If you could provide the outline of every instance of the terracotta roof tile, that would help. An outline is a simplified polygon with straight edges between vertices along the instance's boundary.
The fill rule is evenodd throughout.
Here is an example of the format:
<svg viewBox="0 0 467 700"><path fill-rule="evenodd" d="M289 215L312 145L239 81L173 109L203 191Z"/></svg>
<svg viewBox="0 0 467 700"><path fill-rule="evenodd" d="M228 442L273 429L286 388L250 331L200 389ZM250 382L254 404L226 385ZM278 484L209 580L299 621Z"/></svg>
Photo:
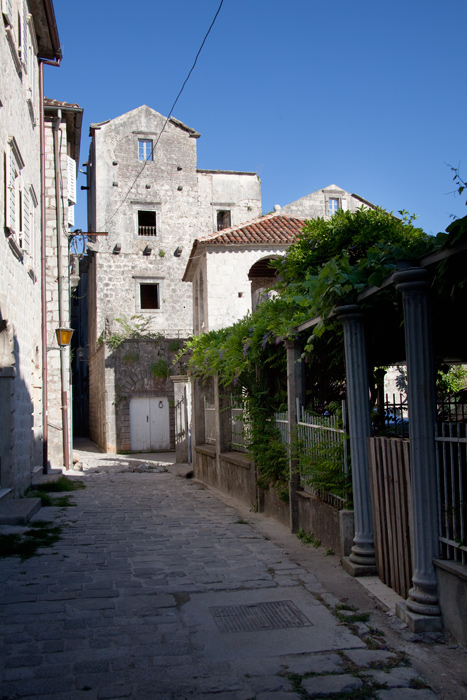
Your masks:
<svg viewBox="0 0 467 700"><path fill-rule="evenodd" d="M305 223L304 219L282 215L279 213L273 213L236 226L227 228L203 238L198 239L198 244L203 245L232 245L237 244L241 245L250 244L256 245L267 244L277 244L288 245L292 243L301 231Z"/></svg>
<svg viewBox="0 0 467 700"><path fill-rule="evenodd" d="M283 215L279 213L273 213L236 226L225 229L194 241L190 255L183 277L183 281L192 281L192 277L198 246L227 245L272 245L287 246L293 243L302 230L305 223L305 219Z"/></svg>
<svg viewBox="0 0 467 700"><path fill-rule="evenodd" d="M57 100L44 97L44 104L45 106L63 108L80 108L78 104L74 103L69 103L62 101Z"/></svg>

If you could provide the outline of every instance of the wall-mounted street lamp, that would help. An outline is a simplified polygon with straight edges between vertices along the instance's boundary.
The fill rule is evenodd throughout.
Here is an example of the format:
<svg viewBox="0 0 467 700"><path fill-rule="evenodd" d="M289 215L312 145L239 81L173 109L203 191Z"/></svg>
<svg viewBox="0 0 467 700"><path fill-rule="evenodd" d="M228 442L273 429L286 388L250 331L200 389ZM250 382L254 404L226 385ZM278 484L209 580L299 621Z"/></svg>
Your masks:
<svg viewBox="0 0 467 700"><path fill-rule="evenodd" d="M70 467L70 456L68 436L68 403L67 380L64 357L63 353L70 344L73 332L73 329L61 326L55 330L57 341L60 347L61 390L62 429L63 449L64 466L67 471Z"/></svg>
<svg viewBox="0 0 467 700"><path fill-rule="evenodd" d="M64 347L69 346L74 330L70 328L60 327L55 330L57 342L60 347Z"/></svg>

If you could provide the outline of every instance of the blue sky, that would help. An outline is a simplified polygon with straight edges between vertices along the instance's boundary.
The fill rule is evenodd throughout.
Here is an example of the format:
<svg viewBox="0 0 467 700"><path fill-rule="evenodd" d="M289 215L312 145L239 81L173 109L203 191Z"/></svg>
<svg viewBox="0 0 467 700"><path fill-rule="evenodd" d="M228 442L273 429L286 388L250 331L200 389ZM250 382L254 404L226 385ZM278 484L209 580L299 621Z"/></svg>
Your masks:
<svg viewBox="0 0 467 700"><path fill-rule="evenodd" d="M366 0L323 2L308 0L226 0L194 71L174 111L174 116L202 133L198 143L198 168L257 171L262 181L263 212L270 211L276 203L284 205L332 182L392 212L404 209L419 216L418 224L431 234L445 229L453 216L467 216L465 200L453 194L455 188L448 165L459 166L467 179L467 102L465 49L466 0L397 0L387 3ZM219 0L163 2L135 0L131 3L106 0L53 0L64 57L61 68L45 67L45 96L76 103L85 109L80 162L87 160L89 124L115 117L144 104L167 116L219 4ZM80 199L76 214L76 226L85 230L85 193L78 190Z"/></svg>

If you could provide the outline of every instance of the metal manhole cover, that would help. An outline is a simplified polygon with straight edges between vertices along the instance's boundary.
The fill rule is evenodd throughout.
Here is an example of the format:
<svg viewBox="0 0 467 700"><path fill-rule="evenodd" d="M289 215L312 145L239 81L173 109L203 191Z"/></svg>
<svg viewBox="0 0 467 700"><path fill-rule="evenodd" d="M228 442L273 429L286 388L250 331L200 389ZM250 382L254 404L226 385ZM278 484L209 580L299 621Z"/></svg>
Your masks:
<svg viewBox="0 0 467 700"><path fill-rule="evenodd" d="M210 611L220 632L243 632L305 627L313 625L304 614L297 607L292 601L276 601L247 605L210 607Z"/></svg>

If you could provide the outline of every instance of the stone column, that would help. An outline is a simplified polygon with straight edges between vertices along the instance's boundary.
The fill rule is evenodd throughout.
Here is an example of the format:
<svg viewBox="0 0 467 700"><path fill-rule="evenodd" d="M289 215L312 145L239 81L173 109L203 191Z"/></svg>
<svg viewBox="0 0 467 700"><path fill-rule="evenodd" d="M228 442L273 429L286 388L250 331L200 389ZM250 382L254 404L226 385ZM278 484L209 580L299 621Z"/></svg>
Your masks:
<svg viewBox="0 0 467 700"><path fill-rule="evenodd" d="M218 454L230 451L231 447L232 432L231 427L231 403L230 388L220 384L218 375L215 376L215 388L216 408L218 420L217 438Z"/></svg>
<svg viewBox="0 0 467 700"><path fill-rule="evenodd" d="M342 561L344 569L353 576L371 575L376 573L369 480L367 443L371 433L368 371L365 333L362 313L357 305L348 305L336 308L337 315L343 323L349 421L349 429L352 472L355 529L354 542L350 556Z"/></svg>
<svg viewBox="0 0 467 700"><path fill-rule="evenodd" d="M410 455L413 524L412 541L413 571L411 588L407 602L397 605L397 614L416 632L434 631L441 628L440 610L438 604L436 577L433 562L439 555L436 449L435 442L436 403L435 380L432 340L431 311L429 300L429 277L426 269L412 268L395 274L396 289L403 293L408 388Z"/></svg>
<svg viewBox="0 0 467 700"><path fill-rule="evenodd" d="M204 399L206 392L206 388L201 379L192 376L192 428L193 448L199 445L205 444L205 431L204 408ZM193 462L195 459L195 455L193 451Z"/></svg>
<svg viewBox="0 0 467 700"><path fill-rule="evenodd" d="M296 341L286 340L287 362L287 381L288 403L288 427L290 448L292 448L296 434L298 417L297 412L297 402L300 406L304 405L305 398L304 366L301 360L302 348L301 344ZM296 532L298 528L298 497L297 492L300 486L300 476L297 470L297 461L293 454L293 449L289 450L289 489L290 523L291 532Z"/></svg>

